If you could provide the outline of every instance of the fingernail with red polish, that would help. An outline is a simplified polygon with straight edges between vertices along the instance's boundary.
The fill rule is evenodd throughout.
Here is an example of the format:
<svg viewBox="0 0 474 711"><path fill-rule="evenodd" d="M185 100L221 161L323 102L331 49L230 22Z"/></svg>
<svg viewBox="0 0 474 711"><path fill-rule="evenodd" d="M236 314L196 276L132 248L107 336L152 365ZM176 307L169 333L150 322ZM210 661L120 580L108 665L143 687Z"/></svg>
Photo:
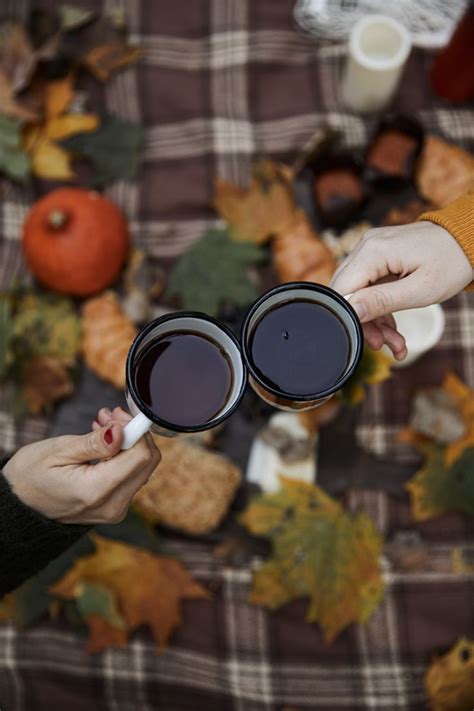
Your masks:
<svg viewBox="0 0 474 711"><path fill-rule="evenodd" d="M104 433L103 437L106 444L111 445L113 441L113 433L112 428L108 428Z"/></svg>

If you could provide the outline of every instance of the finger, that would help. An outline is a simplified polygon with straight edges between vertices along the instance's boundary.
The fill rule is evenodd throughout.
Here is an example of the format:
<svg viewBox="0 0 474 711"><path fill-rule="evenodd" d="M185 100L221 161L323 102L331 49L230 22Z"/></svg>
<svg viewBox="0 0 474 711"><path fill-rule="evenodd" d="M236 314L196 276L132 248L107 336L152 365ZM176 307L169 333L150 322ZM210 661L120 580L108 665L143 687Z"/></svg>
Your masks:
<svg viewBox="0 0 474 711"><path fill-rule="evenodd" d="M110 409L104 407L99 410L96 419L100 426L104 426L108 424L109 421L112 417L112 413Z"/></svg>
<svg viewBox="0 0 474 711"><path fill-rule="evenodd" d="M351 298L350 302L362 323L366 323L382 316L398 311L425 305L427 304L423 280L415 271L410 275L399 280L367 287L356 291Z"/></svg>
<svg viewBox="0 0 474 711"><path fill-rule="evenodd" d="M388 346L397 360L402 360L406 355L406 345L404 337L397 331L381 323L379 327L384 339L385 344Z"/></svg>
<svg viewBox="0 0 474 711"><path fill-rule="evenodd" d="M98 431L96 430L101 429L101 426L97 420L94 420L92 424L92 430L94 431Z"/></svg>
<svg viewBox="0 0 474 711"><path fill-rule="evenodd" d="M119 453L123 442L123 428L121 424L115 423L114 424L94 430L86 435L80 436L72 436L59 439L58 449L54 453L54 458L57 465L70 464L79 464L88 463L94 460L108 459Z"/></svg>
<svg viewBox="0 0 474 711"><path fill-rule="evenodd" d="M120 422L126 423L130 422L133 418L130 414L118 406L112 411L112 418L117 421Z"/></svg>
<svg viewBox="0 0 474 711"><path fill-rule="evenodd" d="M384 337L381 331L375 323L371 322L363 325L364 338L367 344L372 350L380 350L384 343Z"/></svg>
<svg viewBox="0 0 474 711"><path fill-rule="evenodd" d="M136 472L148 467L156 468L161 458L161 454L158 448L154 444L150 445L146 438L145 436L129 450L121 451L108 461L102 461L94 465L89 466L86 472L86 476L91 487L96 487L104 494L109 494L125 481L136 477Z"/></svg>

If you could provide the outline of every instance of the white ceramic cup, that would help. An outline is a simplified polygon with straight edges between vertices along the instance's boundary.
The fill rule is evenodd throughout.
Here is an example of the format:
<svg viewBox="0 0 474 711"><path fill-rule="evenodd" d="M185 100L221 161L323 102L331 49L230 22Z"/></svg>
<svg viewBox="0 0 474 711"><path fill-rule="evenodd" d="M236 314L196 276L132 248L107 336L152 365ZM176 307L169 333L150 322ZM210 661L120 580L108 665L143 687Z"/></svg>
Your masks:
<svg viewBox="0 0 474 711"><path fill-rule="evenodd" d="M342 94L345 104L354 111L363 112L379 111L386 107L394 95L403 69L411 49L411 37L406 28L393 18L384 15L375 14L362 17L354 26L349 41L347 62L342 81Z"/></svg>
<svg viewBox="0 0 474 711"><path fill-rule="evenodd" d="M394 361L393 367L402 368L411 364L436 345L442 337L445 325L445 318L443 308L438 304L434 304L429 306L396 312L394 316L399 332L406 338L407 352L406 358L402 361ZM384 347L384 350L391 356L391 351Z"/></svg>

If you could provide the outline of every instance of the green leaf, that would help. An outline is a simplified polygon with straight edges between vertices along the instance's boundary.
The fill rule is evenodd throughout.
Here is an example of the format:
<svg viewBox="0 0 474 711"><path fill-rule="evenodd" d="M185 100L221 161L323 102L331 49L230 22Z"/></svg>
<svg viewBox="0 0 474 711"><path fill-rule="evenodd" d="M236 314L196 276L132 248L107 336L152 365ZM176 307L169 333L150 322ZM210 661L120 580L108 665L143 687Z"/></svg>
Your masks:
<svg viewBox="0 0 474 711"><path fill-rule="evenodd" d="M61 297L31 293L24 296L19 299L14 319L12 342L15 354L20 359L26 359L36 356L50 356L56 358L66 365L70 365L74 363L81 344L81 334L80 319L71 300Z"/></svg>
<svg viewBox="0 0 474 711"><path fill-rule="evenodd" d="M227 230L210 230L195 244L187 251L174 268L170 276L165 296L170 297L179 296L184 308L202 311L215 316L226 303L238 306L248 306L258 295L258 290L248 277L248 270L251 265L261 262L266 258L264 250L252 244L238 243L230 239Z"/></svg>
<svg viewBox="0 0 474 711"><path fill-rule="evenodd" d="M330 642L345 627L352 622L366 622L382 599L384 587L380 567L382 540L370 518L364 512L354 516L347 514L339 503L327 495L318 487L305 482L282 477L282 487L277 493L258 496L240 517L240 521L253 535L266 537L272 542L272 557L255 572L250 602L274 609L296 598L309 598L307 620L321 624L326 641Z"/></svg>
<svg viewBox="0 0 474 711"><path fill-rule="evenodd" d="M96 15L94 11L74 5L68 4L64 4L59 9L60 20L62 29L66 31L71 31L82 27L94 19Z"/></svg>
<svg viewBox="0 0 474 711"><path fill-rule="evenodd" d="M0 171L4 173L9 177L15 180L25 180L30 172L30 163L27 154L23 151L21 141L21 122L0 114Z"/></svg>
<svg viewBox="0 0 474 711"><path fill-rule="evenodd" d="M124 630L126 627L125 622L119 611L116 597L112 591L105 586L97 583L91 583L84 581L79 584L75 598L80 615L85 619L91 615L98 615L106 619L109 624L116 628Z"/></svg>
<svg viewBox="0 0 474 711"><path fill-rule="evenodd" d="M406 485L411 497L412 510L415 520L420 521L428 520L452 511L462 512L474 516L474 447L468 447L450 467L446 466L443 447L436 445L429 444L425 446L426 459L422 467Z"/></svg>
<svg viewBox="0 0 474 711"><path fill-rule="evenodd" d="M10 297L7 295L0 295L0 381L6 377L9 366L11 362L11 349L10 349L12 329L12 305Z"/></svg>
<svg viewBox="0 0 474 711"><path fill-rule="evenodd" d="M131 180L135 179L138 171L144 140L144 129L140 124L129 122L110 115L103 115L98 130L76 135L61 141L62 147L87 159L91 162L94 172L92 181L94 185L101 186L113 180L121 178Z"/></svg>

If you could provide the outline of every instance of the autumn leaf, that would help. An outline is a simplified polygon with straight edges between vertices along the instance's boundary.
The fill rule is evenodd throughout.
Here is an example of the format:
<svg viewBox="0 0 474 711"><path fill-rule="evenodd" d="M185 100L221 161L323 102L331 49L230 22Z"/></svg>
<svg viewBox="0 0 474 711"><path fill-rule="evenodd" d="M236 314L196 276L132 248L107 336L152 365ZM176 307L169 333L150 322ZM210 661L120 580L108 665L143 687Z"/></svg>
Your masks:
<svg viewBox="0 0 474 711"><path fill-rule="evenodd" d="M474 391L466 385L453 373L448 373L445 378L442 387L446 393L450 396L458 409L464 421L466 429L463 435L459 438L449 443L445 451L445 460L447 465L451 465L462 453L466 448L474 446Z"/></svg>
<svg viewBox="0 0 474 711"><path fill-rule="evenodd" d="M355 405L361 402L365 396L365 385L379 384L392 376L391 367L393 363L393 359L381 351L376 351L364 346L363 354L359 366L350 380L344 385L339 394L340 398L348 405Z"/></svg>
<svg viewBox="0 0 474 711"><path fill-rule="evenodd" d="M231 238L237 241L263 243L276 234L285 230L294 222L297 209L292 184L284 167L274 162L267 160L256 165L249 188L245 190L223 180L217 178L215 185L214 205L218 213L228 224Z"/></svg>
<svg viewBox="0 0 474 711"><path fill-rule="evenodd" d="M215 316L226 303L238 306L248 306L258 295L258 291L254 283L247 278L250 266L262 261L265 257L263 250L255 245L247 244L239 244L230 239L227 230L210 230L182 256L171 273L165 294L167 298L180 297L183 308L202 311Z"/></svg>
<svg viewBox="0 0 474 711"><path fill-rule="evenodd" d="M474 516L474 447L467 448L451 466L447 466L443 450L439 445L427 444L424 449L425 459L423 466L405 486L410 493L412 513L416 521L425 521L451 511L459 511Z"/></svg>
<svg viewBox="0 0 474 711"><path fill-rule="evenodd" d="M94 546L88 536L83 536L42 570L0 601L0 620L12 620L18 628L24 629L47 617L57 615L58 607L63 610L70 621L76 624L82 621L79 609L75 601L53 599L48 592L49 587L67 573L78 558L94 553ZM102 537L135 546L153 553L164 554L164 547L154 528L130 509L124 520L115 524L102 524L95 526L94 530Z"/></svg>
<svg viewBox="0 0 474 711"><path fill-rule="evenodd" d="M111 76L115 71L139 60L143 55L143 48L129 44L127 38L127 30L123 11L119 9L101 18L91 26L82 35L84 39L83 48L80 59L81 63L99 80L104 82L109 80Z"/></svg>
<svg viewBox="0 0 474 711"><path fill-rule="evenodd" d="M31 413L38 414L51 404L68 396L74 392L74 385L68 368L58 359L48 356L38 356L27 360L23 370L23 393L25 401Z"/></svg>
<svg viewBox="0 0 474 711"><path fill-rule="evenodd" d="M71 570L50 588L52 594L60 598L75 599L79 585L87 584L104 586L115 597L120 614L125 622L127 635L142 625L149 625L159 647L165 646L173 630L181 623L180 602L186 599L205 599L210 595L201 585L195 582L181 563L173 559L154 555L133 546L109 540L95 534L90 534L97 550L91 555L77 560ZM90 642L96 648L102 648L111 643L108 626L103 632L105 639L100 635L100 630L94 629L94 636Z"/></svg>
<svg viewBox="0 0 474 711"><path fill-rule="evenodd" d="M126 624L118 608L115 595L105 586L98 584L91 584L87 582L81 582L76 586L74 597L79 613L88 626L89 630L89 637L87 647L89 653L98 652L112 646L125 646L127 639Z"/></svg>
<svg viewBox="0 0 474 711"><path fill-rule="evenodd" d="M240 517L241 523L254 535L268 538L273 544L273 556L254 574L253 589L250 600L273 610L296 598L309 598L307 618L310 622L320 622L326 641L331 642L350 622L366 622L381 600L384 588L379 563L382 545L382 540L370 518L364 512L352 517L343 510L342 506L316 486L300 481L281 478L282 486L278 493L257 497Z"/></svg>
<svg viewBox="0 0 474 711"><path fill-rule="evenodd" d="M25 295L19 299L15 311L12 335L12 344L16 357L26 360L36 356L49 356L56 359L65 365L73 365L81 345L81 333L80 320L74 308L73 302L67 298L30 293Z"/></svg>
<svg viewBox="0 0 474 711"><path fill-rule="evenodd" d="M328 285L337 267L337 261L331 250L316 233L307 216L302 210L296 210L293 222L276 235L271 245L273 266L280 282L284 283L290 281L311 281Z"/></svg>
<svg viewBox="0 0 474 711"><path fill-rule="evenodd" d="M100 124L95 130L72 136L61 141L61 146L70 152L87 159L93 167L92 182L97 188L112 180L121 178L128 180L136 179L141 158L145 135L143 127L139 124L108 115L101 115Z"/></svg>
<svg viewBox="0 0 474 711"><path fill-rule="evenodd" d="M38 55L34 50L25 29L19 22L12 20L6 20L0 24L0 113L16 119L29 121L39 119L38 112L18 101L17 95L29 82L37 65Z"/></svg>
<svg viewBox="0 0 474 711"><path fill-rule="evenodd" d="M466 638L460 638L448 653L434 660L430 666L425 676L425 687L431 711L471 711L474 706L474 642Z"/></svg>
<svg viewBox="0 0 474 711"><path fill-rule="evenodd" d="M24 131L23 142L24 147L31 159L32 173L41 178L57 180L68 180L74 177L71 155L57 143L72 135L96 130L99 124L98 116L91 114L65 113L69 107L74 96L72 76L50 82L45 85L43 95L43 103L45 118L41 124L28 126Z"/></svg>
<svg viewBox="0 0 474 711"><path fill-rule="evenodd" d="M62 4L59 9L60 20L62 29L67 32L78 29L89 23L95 19L95 12L91 10L75 5L69 4Z"/></svg>
<svg viewBox="0 0 474 711"><path fill-rule="evenodd" d="M417 428L420 424L415 411L412 416L411 425L402 430L397 437L399 441L413 445L423 453L430 442L439 441L446 444L443 450L443 456L446 467L450 467L467 448L474 446L474 391L467 386L453 373L447 373L439 390L440 395L448 396L452 404L456 409L465 427L450 428L455 434L456 428L459 432L459 436L446 437L447 429L442 435L432 428L431 435L426 427ZM439 411L437 421L435 417L436 413L431 412L431 419L435 424L443 414L438 406ZM440 399L441 405L444 400ZM438 429L442 425L438 424Z"/></svg>
<svg viewBox="0 0 474 711"><path fill-rule="evenodd" d="M0 171L13 180L23 181L28 175L30 171L30 161L28 156L23 149L21 135L21 125L19 121L8 117L0 115Z"/></svg>

